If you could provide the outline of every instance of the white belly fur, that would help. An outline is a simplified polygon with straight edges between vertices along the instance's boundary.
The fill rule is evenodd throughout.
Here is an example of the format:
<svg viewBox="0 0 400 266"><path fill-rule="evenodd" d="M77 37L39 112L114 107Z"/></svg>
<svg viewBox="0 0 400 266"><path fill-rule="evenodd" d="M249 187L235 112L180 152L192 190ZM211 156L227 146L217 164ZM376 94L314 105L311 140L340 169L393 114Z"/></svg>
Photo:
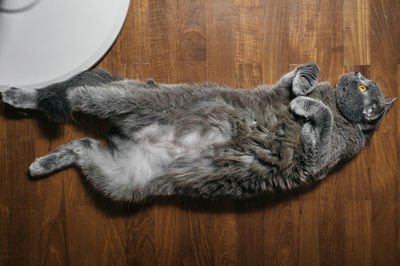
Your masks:
<svg viewBox="0 0 400 266"><path fill-rule="evenodd" d="M229 136L225 136L216 128L209 129L205 134L201 134L200 130L196 131L191 131L181 136L176 136L173 126L163 125L159 125L155 123L142 129L133 135L135 142L129 147L125 147L121 160L127 172L124 176L127 180L119 180L137 186L143 186L152 179L161 175L164 170L173 160L179 156L193 156L200 155L201 151L209 147L208 146L229 140Z"/></svg>

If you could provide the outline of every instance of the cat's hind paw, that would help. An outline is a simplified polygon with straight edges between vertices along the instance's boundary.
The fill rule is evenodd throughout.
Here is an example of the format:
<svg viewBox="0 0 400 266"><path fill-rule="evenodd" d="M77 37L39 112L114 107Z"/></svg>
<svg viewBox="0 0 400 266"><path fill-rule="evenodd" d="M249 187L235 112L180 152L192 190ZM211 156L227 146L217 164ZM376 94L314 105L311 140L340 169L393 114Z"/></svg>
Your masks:
<svg viewBox="0 0 400 266"><path fill-rule="evenodd" d="M320 69L319 68L316 64L312 63L307 63L298 67L296 75L293 81L292 89L295 95L298 96L303 96L309 94L315 87L318 81L318 77Z"/></svg>
<svg viewBox="0 0 400 266"><path fill-rule="evenodd" d="M30 177L35 178L39 178L37 177L43 176L52 172L46 165L47 164L43 158L37 158L39 159L35 159L35 161L30 165L29 169L29 173Z"/></svg>
<svg viewBox="0 0 400 266"><path fill-rule="evenodd" d="M1 92L2 97L2 101L16 108L27 109L36 109L36 94L37 94L35 90L30 90L19 88L11 87Z"/></svg>
<svg viewBox="0 0 400 266"><path fill-rule="evenodd" d="M30 165L29 169L29 173L32 178L36 178L42 176L44 176L72 165L75 161L76 158L73 150L68 145L64 145L42 157L38 158Z"/></svg>

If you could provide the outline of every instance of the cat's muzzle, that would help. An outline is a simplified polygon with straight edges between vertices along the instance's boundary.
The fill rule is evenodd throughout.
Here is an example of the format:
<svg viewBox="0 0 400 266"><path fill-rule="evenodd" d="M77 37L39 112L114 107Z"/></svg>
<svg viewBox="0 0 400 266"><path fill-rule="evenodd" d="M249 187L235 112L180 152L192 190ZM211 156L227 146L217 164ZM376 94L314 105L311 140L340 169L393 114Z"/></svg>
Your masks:
<svg viewBox="0 0 400 266"><path fill-rule="evenodd" d="M376 104L372 104L372 105L364 109L363 113L365 120L369 123L374 123L378 121L384 115L385 111L385 107L383 106L379 106Z"/></svg>

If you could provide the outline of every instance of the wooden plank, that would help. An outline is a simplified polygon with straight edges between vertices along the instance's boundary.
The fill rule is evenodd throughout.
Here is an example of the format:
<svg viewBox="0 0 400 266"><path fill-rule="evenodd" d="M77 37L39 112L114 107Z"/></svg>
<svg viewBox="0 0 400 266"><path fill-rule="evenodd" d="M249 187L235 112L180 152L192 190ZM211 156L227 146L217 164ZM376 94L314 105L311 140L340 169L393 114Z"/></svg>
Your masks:
<svg viewBox="0 0 400 266"><path fill-rule="evenodd" d="M10 250L8 242L9 242L9 216L11 204L11 196L10 191L12 176L7 174L7 168L8 164L7 159L7 149L6 140L0 140L0 203L0 265L8 265L11 263L9 254Z"/></svg>
<svg viewBox="0 0 400 266"><path fill-rule="evenodd" d="M371 61L370 54L370 14L370 1L366 0L350 0L348 1L344 1L343 10L343 36L344 54L343 61L345 65L370 65ZM375 23L373 20L371 23Z"/></svg>
<svg viewBox="0 0 400 266"><path fill-rule="evenodd" d="M214 46L210 46L210 44L213 45L216 43L227 42L233 42L234 36L234 21L236 16L235 11L235 7L232 1L213 1L209 0L205 1L206 5L206 19L207 47L208 47L213 49L207 49L207 52L214 49Z"/></svg>
<svg viewBox="0 0 400 266"><path fill-rule="evenodd" d="M260 7L261 5L261 0L235 0L234 3L236 7Z"/></svg>
<svg viewBox="0 0 400 266"><path fill-rule="evenodd" d="M251 88L261 84L261 58L259 57L261 33L260 28L261 18L260 14L261 10L256 3L249 2L243 2L243 5L237 7L237 16L234 22L234 42L235 46L234 57L235 66L236 86L240 88ZM252 6L254 3L257 6Z"/></svg>
<svg viewBox="0 0 400 266"><path fill-rule="evenodd" d="M194 0L187 1L185 0L177 0L177 19L179 48L178 52L179 56L179 61L206 61L207 57L207 51L206 18L206 6L204 1Z"/></svg>
<svg viewBox="0 0 400 266"><path fill-rule="evenodd" d="M290 64L301 64L307 62L315 62L317 54L316 41L317 43L317 13L318 11L316 2L311 0L301 0L299 1L292 1L290 6L289 25Z"/></svg>
<svg viewBox="0 0 400 266"><path fill-rule="evenodd" d="M208 49L207 62L208 63L207 68L207 76L209 81L212 82L223 84L234 87L239 87L236 83L235 76L235 66L233 62L233 43L228 42L226 43L216 43L212 45L213 49Z"/></svg>
<svg viewBox="0 0 400 266"><path fill-rule="evenodd" d="M213 241L215 235L212 234L212 225L214 220L211 213L209 213L203 209L206 206L200 201L194 201L190 200L184 200L180 206L183 210L182 212L178 211L180 219L179 219L178 223L180 235L179 241L180 245L180 252L179 261L184 265L212 265L214 262L213 258L214 258L213 248L215 244Z"/></svg>
<svg viewBox="0 0 400 266"><path fill-rule="evenodd" d="M180 83L203 83L207 81L207 62L197 61L193 61L195 62L178 62L178 77L177 82Z"/></svg>
<svg viewBox="0 0 400 266"><path fill-rule="evenodd" d="M264 265L266 260L272 265L292 265L297 264L299 255L298 252L299 248L297 227L295 227L296 223L293 218L297 216L297 208L292 206L291 202L284 198L277 197L277 199L264 204L262 215L258 214L254 219L263 219L263 224L252 228L255 234L261 234L258 230L263 230L263 248L260 248L261 243L256 246L248 255L250 257L259 256L260 261L260 265ZM257 205L253 203L250 208ZM251 220L248 220L249 224L251 224Z"/></svg>
<svg viewBox="0 0 400 266"><path fill-rule="evenodd" d="M130 79L142 80L146 80L150 78L153 78L153 75L151 69L151 64L128 64L126 70L127 78ZM158 82L157 80L154 81Z"/></svg>
<svg viewBox="0 0 400 266"><path fill-rule="evenodd" d="M254 88L262 84L261 69L260 64L236 64L236 68L237 82L239 88Z"/></svg>
<svg viewBox="0 0 400 266"><path fill-rule="evenodd" d="M180 208L174 208L173 199L169 200L165 200L161 201L161 205L159 200L154 207L154 237L155 245L154 249L155 259L155 264L158 265L164 264L165 265L175 265L179 264L182 255L181 250L182 246L181 245L182 241L181 241L180 237L182 233L182 228L178 225L180 225L180 219L184 219L184 217L179 209Z"/></svg>
<svg viewBox="0 0 400 266"><path fill-rule="evenodd" d="M155 265L157 256L155 252L155 230L154 211L151 207L144 205L140 205L133 209L128 209L127 215L132 215L131 217L122 219L125 225L127 238L126 243L126 261L128 265Z"/></svg>
<svg viewBox="0 0 400 266"><path fill-rule="evenodd" d="M260 15L261 9L257 8L238 8L237 16L234 22L234 26L235 58L235 63L240 64L246 63L251 64L255 64L259 62L258 53L257 54L258 49L259 41L261 37L260 32Z"/></svg>
<svg viewBox="0 0 400 266"><path fill-rule="evenodd" d="M14 265L67 265L67 251L65 248L65 230L62 212L60 208L51 209L47 208L37 209L29 208L31 209L11 209L9 216L9 244L10 248L9 252L11 264Z"/></svg>
<svg viewBox="0 0 400 266"><path fill-rule="evenodd" d="M151 55L150 60L152 67L153 78L161 83L172 83L176 81L177 77L177 26L176 24L177 20L176 7L177 5L176 0L158 0L149 2L149 8L150 12L149 17L150 29L150 41Z"/></svg>
<svg viewBox="0 0 400 266"><path fill-rule="evenodd" d="M400 198L398 195L397 198L396 210L397 218L397 251L399 254L400 250L400 219L399 215L400 211ZM394 94L390 95L392 97L400 97L400 65L397 65L397 85ZM390 112L393 118L393 116L397 117L396 121L397 123L397 128L396 132L399 132L400 126L400 117L399 112L395 112L393 111L398 110L399 107L397 102L396 105L391 108L397 108L397 109L391 110ZM397 183L397 196L400 191L400 183L398 180ZM398 148L397 148L399 151L399 145L400 144L396 143ZM400 21L399 19L399 24L397 25L400 25ZM398 160L400 159L398 155ZM399 170L399 167L396 169Z"/></svg>
<svg viewBox="0 0 400 266"><path fill-rule="evenodd" d="M11 264L11 260L9 242L9 213L10 215L9 209L5 201L2 201L2 202L0 206L0 265L9 265Z"/></svg>
<svg viewBox="0 0 400 266"><path fill-rule="evenodd" d="M316 16L317 29L316 44L317 53L315 62L319 65L320 68L319 81L329 81L334 87L339 78L344 72L342 71L343 59L343 13L339 11L343 10L343 1L338 1L322 0L318 2Z"/></svg>
<svg viewBox="0 0 400 266"><path fill-rule="evenodd" d="M234 29L233 25L234 19L234 7L232 1L206 1L206 10L207 16L206 20L207 38L207 81L224 84L235 87L234 48L234 35L233 31Z"/></svg>
<svg viewBox="0 0 400 266"><path fill-rule="evenodd" d="M150 13L148 0L135 0L131 2L127 17L123 28L120 35L121 41L121 49L124 55L122 58L122 60L126 65L150 63L151 52L150 45L150 28L149 13Z"/></svg>
<svg viewBox="0 0 400 266"><path fill-rule="evenodd" d="M345 232L344 201L344 183L343 178L345 177L338 172L331 175L319 185L318 209L319 231L319 251L320 265L343 265L344 261L344 236Z"/></svg>
<svg viewBox="0 0 400 266"><path fill-rule="evenodd" d="M349 265L353 266L360 265L371 265L372 261L371 254L371 223L372 219L371 214L371 200L350 200L346 201L345 212L345 265Z"/></svg>
<svg viewBox="0 0 400 266"><path fill-rule="evenodd" d="M396 207L398 175L399 168L397 147L392 145L399 138L391 133L387 134L377 134L373 137L375 139L368 148L370 154L375 154L374 162L370 164L369 169L371 176L372 217L375 217L372 221L373 252L373 264L395 265L398 260L396 229L397 223ZM386 121L384 121L381 126L383 126Z"/></svg>
<svg viewBox="0 0 400 266"><path fill-rule="evenodd" d="M180 245L180 257L179 261L184 265L234 265L238 264L238 245L237 226L234 215L235 205L232 201L226 200L222 200L217 202L203 201L193 201L189 199L181 202L180 206L183 211L178 212L180 219L178 223L180 237L179 241Z"/></svg>
<svg viewBox="0 0 400 266"><path fill-rule="evenodd" d="M27 140L23 141L11 141L6 143L7 154L6 159L8 163L6 169L6 175L10 181L8 188L10 191L10 206L14 209L42 208L44 204L51 203L55 207L59 206L62 200L62 180L50 179L44 179L39 182L29 180L28 168L36 156L43 155L47 152L48 141L44 139L38 139L35 141L31 141ZM42 149L46 150L44 153Z"/></svg>
<svg viewBox="0 0 400 266"><path fill-rule="evenodd" d="M36 121L38 120L29 119L29 117L39 117L31 113L28 115L21 113L21 111L13 108L8 105L4 105L4 116L7 120L7 123L5 125L6 139L19 140L29 140L34 138L43 136L43 132L38 126L41 122Z"/></svg>
<svg viewBox="0 0 400 266"><path fill-rule="evenodd" d="M279 249L278 245L271 244L272 241L277 241L277 237L270 232L265 232L274 225L273 223L274 219L265 220L266 215L272 214L272 211L265 210L266 214L264 215L263 205L264 207L265 205L263 201L257 202L253 200L237 203L236 218L238 231L237 235L238 247L238 265L262 265L264 262L263 256L268 256L271 262L271 253L268 253L272 247ZM270 242L267 244L265 239L270 239ZM272 246L264 247L269 244Z"/></svg>
<svg viewBox="0 0 400 266"><path fill-rule="evenodd" d="M398 141L399 137L396 124L398 112L394 111L399 107L395 105L393 110L389 112L371 139L366 153L371 157L368 169L370 173L371 177L372 221L372 264L377 265L397 265L400 260L397 236L397 224L398 216L395 202L398 197L399 159ZM398 86L397 79L397 68L396 55L399 45L399 39L393 32L396 23L398 15L397 10L398 1L372 1L370 4L370 38L371 60L370 75L378 84L386 96L396 95Z"/></svg>
<svg viewBox="0 0 400 266"><path fill-rule="evenodd" d="M318 211L318 206L316 201L300 201L292 203L293 213L293 219L296 219L298 221L294 221L295 226L293 231L293 233L298 230L298 265L319 265L319 234Z"/></svg>
<svg viewBox="0 0 400 266"><path fill-rule="evenodd" d="M48 149L48 141L44 139L37 139L34 141L16 141L7 143L7 161L12 162L6 169L6 176L12 178L10 187L9 210L9 229L10 257L12 261L20 261L24 264L29 262L41 264L51 264L56 263L62 265L66 263L67 255L65 252L65 230L63 206L62 179L53 178L37 181L30 181L27 174L28 166L32 162L34 157L42 155L46 153ZM24 249L24 255L20 255L20 249Z"/></svg>
<svg viewBox="0 0 400 266"><path fill-rule="evenodd" d="M370 181L371 177L369 172L364 170L368 168L368 161L370 158L365 150L355 157L357 158L352 159L350 164L343 167L342 171L344 179L343 182L345 182L345 196L347 200L366 200L371 199L371 185Z"/></svg>
<svg viewBox="0 0 400 266"><path fill-rule="evenodd" d="M121 218L110 216L106 216L106 210L97 209L92 206L78 206L74 207L66 207L66 217L68 252L68 261L70 265L127 265L126 252L127 247L126 244L126 234L124 225Z"/></svg>
<svg viewBox="0 0 400 266"><path fill-rule="evenodd" d="M236 215L235 216L236 205L234 202L227 200L221 201L219 205L213 206L212 210L214 218L211 222L212 222L211 229L212 227L211 235L213 236L212 240L211 245L213 257L213 265L238 265L239 261L238 255L240 245L238 241L238 231ZM222 212L219 210L223 209Z"/></svg>
<svg viewBox="0 0 400 266"><path fill-rule="evenodd" d="M28 166L32 162L34 157L39 157L47 152L49 143L46 139L37 139L34 141L19 141L7 142L7 151L6 162L12 162L6 169L6 176L11 178L11 184L7 187L10 191L9 195L8 220L8 240L10 248L9 252L10 260L14 263L23 265L32 264L50 265L54 264L65 265L67 261L67 255L65 247L65 230L62 185L62 179L48 179L37 181L30 181L27 174ZM22 254L20 250L24 250Z"/></svg>
<svg viewBox="0 0 400 266"><path fill-rule="evenodd" d="M260 23L262 40L259 46L257 47L261 63L261 72L262 84L273 84L279 80L283 75L291 70L290 65L289 67L291 54L290 55L289 26L288 19L290 16L290 6L293 1L284 0L280 1L268 0L264 6L261 13Z"/></svg>

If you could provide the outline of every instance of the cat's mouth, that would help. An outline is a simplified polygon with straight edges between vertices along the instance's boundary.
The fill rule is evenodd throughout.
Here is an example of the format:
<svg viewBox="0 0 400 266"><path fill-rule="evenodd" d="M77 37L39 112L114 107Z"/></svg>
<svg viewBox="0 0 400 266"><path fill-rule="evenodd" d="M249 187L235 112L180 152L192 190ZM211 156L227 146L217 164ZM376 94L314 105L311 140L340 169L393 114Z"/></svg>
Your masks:
<svg viewBox="0 0 400 266"><path fill-rule="evenodd" d="M374 123L378 121L384 115L385 111L385 109L382 110L377 113L369 111L371 110L365 111L363 112L365 120L369 123Z"/></svg>

